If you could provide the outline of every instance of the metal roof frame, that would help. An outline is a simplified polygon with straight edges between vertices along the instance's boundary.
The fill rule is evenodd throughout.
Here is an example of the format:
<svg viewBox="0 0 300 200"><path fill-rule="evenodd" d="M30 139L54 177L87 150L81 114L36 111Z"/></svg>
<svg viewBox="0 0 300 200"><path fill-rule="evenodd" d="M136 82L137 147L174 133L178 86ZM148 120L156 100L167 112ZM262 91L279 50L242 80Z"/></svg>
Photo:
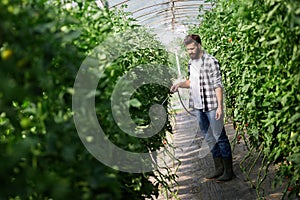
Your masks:
<svg viewBox="0 0 300 200"><path fill-rule="evenodd" d="M214 2L208 2L205 0L100 0L104 5L108 6L109 9L120 8L124 5L128 5L123 8L125 12L129 12L131 16L130 17L136 20L137 23L141 25L149 28L153 30L157 29L157 34L165 34L164 31L169 31L175 35L178 29L182 30L184 26L187 31L189 25L200 25L200 20L198 16L204 14L199 10L200 6L203 6L204 10L210 10L214 6Z"/></svg>

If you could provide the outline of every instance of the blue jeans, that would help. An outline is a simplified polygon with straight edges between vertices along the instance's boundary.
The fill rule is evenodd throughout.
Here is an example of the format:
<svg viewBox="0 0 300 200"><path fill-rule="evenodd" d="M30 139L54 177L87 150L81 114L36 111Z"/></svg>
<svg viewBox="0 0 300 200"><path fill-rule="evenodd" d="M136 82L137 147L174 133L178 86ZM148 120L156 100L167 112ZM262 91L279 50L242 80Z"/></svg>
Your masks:
<svg viewBox="0 0 300 200"><path fill-rule="evenodd" d="M207 112L203 112L203 110L201 109L196 109L197 116L199 121L200 129L205 139L209 146L211 152L214 158L217 157L228 158L232 157L231 147L224 127L224 122L223 116L218 120L215 119L216 111L216 109Z"/></svg>

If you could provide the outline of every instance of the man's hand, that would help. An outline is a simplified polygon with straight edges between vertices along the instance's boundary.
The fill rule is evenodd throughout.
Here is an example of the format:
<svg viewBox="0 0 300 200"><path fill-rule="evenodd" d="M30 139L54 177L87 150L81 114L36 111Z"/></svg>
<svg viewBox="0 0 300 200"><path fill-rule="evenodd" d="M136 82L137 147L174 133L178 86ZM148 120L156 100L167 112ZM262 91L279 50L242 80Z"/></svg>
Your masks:
<svg viewBox="0 0 300 200"><path fill-rule="evenodd" d="M216 111L216 114L215 119L218 120L220 119L223 113L223 111L222 107L218 107Z"/></svg>
<svg viewBox="0 0 300 200"><path fill-rule="evenodd" d="M190 86L190 81L189 80L185 80L187 81L180 82L176 84L175 84L170 88L170 92L174 93L178 91L178 88L189 88Z"/></svg>
<svg viewBox="0 0 300 200"><path fill-rule="evenodd" d="M180 83L176 83L178 84L174 84L170 89L170 92L173 93L177 92L179 87L180 87Z"/></svg>

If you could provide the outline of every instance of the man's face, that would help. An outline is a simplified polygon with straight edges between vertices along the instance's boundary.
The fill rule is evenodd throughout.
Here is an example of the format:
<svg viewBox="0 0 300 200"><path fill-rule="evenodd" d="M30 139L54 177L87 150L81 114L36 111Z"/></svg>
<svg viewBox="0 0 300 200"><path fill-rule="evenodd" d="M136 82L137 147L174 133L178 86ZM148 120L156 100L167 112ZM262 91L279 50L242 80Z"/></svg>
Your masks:
<svg viewBox="0 0 300 200"><path fill-rule="evenodd" d="M201 49L201 45L199 44L192 43L187 45L186 44L186 48L189 54L191 59L198 59L200 56Z"/></svg>

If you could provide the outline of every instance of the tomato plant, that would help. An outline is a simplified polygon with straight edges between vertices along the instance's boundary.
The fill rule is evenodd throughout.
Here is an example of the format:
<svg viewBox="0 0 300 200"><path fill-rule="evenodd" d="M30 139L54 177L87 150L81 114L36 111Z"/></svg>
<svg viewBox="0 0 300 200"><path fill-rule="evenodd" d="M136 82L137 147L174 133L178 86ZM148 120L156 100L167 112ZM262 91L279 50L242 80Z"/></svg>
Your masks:
<svg viewBox="0 0 300 200"><path fill-rule="evenodd" d="M204 20L199 27L194 27L189 31L198 33L202 36L204 48L217 57L221 64L226 92L226 103L228 115L232 117L237 128L237 134L243 134L247 133L250 144L251 153L259 150L263 156L261 172L272 164L280 167L277 173L278 180L274 183L279 184L289 176L285 194L289 185L294 188L289 195L299 195L300 173L299 157L300 107L300 81L299 67L300 61L299 39L300 31L300 1L279 1L275 0L261 1L248 0L244 1L216 1L215 7L211 12L207 12L202 16ZM258 177L257 182L257 192L260 196L260 186L265 177Z"/></svg>
<svg viewBox="0 0 300 200"><path fill-rule="evenodd" d="M27 1L4 1L0 1L0 49L1 53L0 68L0 131L0 144L1 154L0 177L3 186L0 190L0 199L122 199L126 198L135 199L151 198L158 194L158 183L149 182L149 178L153 177L159 181L164 182L160 177L170 178L173 174L157 175L152 172L141 174L125 173L109 168L98 161L85 149L78 136L73 121L72 105L73 85L78 70L85 57L97 46L107 39L120 32L132 29L137 27L126 17L122 11L115 10L111 11L106 8L99 9L94 1L64 1L50 1L41 0ZM134 49L127 54L116 59L106 71L107 76L101 80L97 91L104 95L97 96L98 103L96 109L99 118L103 119L103 126L107 129L106 133L122 148L143 151L148 148L156 150L163 146L162 141L166 132L170 130L170 124L166 124L162 131L153 138L140 140L126 136L113 121L108 105L114 82L128 70L140 64L147 63L152 63L168 65L168 54L152 36L140 28L142 38L135 38L137 47L145 39L149 44L147 49ZM137 109L131 108L132 117L139 123L144 124L149 122L144 113L155 100L159 102L168 95L167 89L153 84L140 89L133 95L142 105Z"/></svg>

